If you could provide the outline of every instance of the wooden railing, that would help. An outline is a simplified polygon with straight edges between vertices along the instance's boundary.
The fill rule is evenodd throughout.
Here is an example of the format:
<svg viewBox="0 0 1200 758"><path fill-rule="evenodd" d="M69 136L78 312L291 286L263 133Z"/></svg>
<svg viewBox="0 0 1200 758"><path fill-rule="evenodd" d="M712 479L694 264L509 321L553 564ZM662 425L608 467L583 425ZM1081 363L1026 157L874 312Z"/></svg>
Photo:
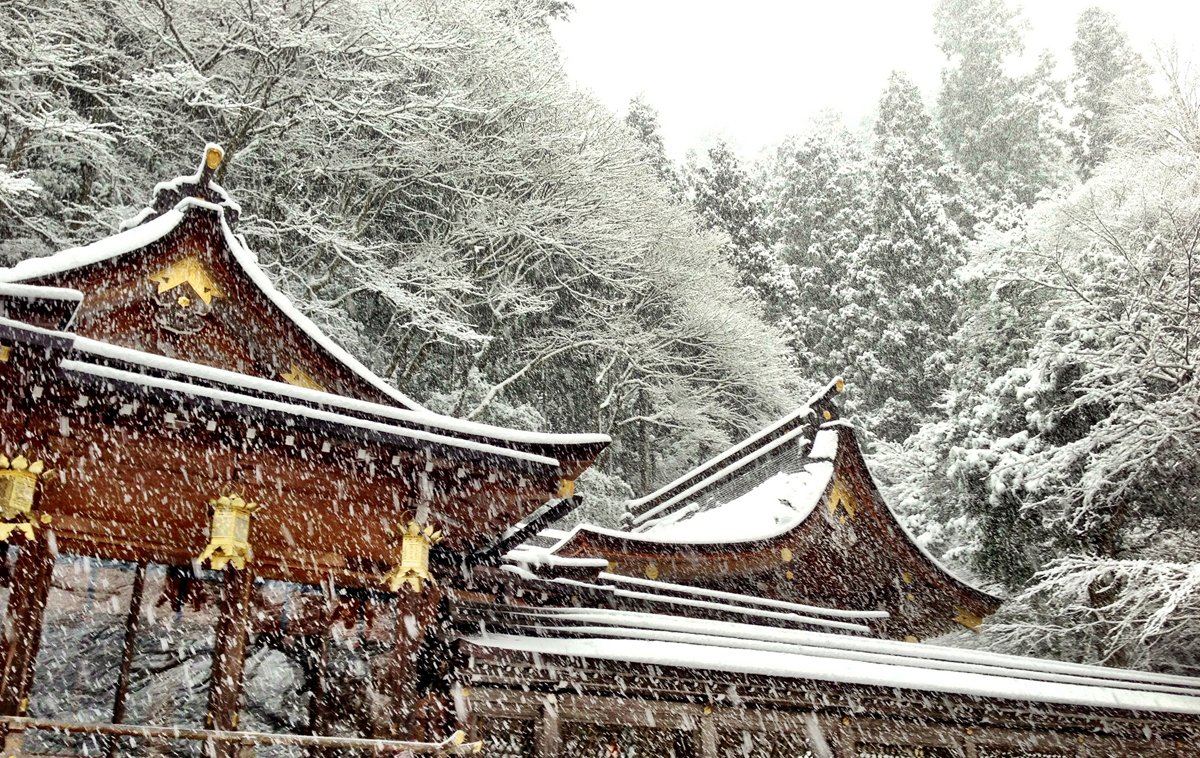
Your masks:
<svg viewBox="0 0 1200 758"><path fill-rule="evenodd" d="M23 717L0 717L0 722L5 732L3 756L21 755L24 732L31 730L138 738L160 742L168 740L190 740L211 743L233 743L243 749L258 745L284 745L314 748L353 749L377 755L422 754L436 756L468 755L482 752L482 742L466 743L464 732L458 731L442 742L432 743L409 741L237 731L219 731L189 728L119 724L65 722Z"/></svg>

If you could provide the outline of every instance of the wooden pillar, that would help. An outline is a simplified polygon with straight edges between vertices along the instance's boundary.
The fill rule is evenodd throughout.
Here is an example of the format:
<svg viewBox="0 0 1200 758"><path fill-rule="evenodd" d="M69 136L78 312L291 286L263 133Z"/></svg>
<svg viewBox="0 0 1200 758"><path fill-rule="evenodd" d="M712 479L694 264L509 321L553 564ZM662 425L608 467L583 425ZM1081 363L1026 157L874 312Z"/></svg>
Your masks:
<svg viewBox="0 0 1200 758"><path fill-rule="evenodd" d="M38 534L38 539L22 543L11 582L11 591L0 646L3 656L3 669L0 673L0 714L7 716L24 716L28 705L28 698L34 675L34 665L40 644L45 609L52 581L55 558L48 548L49 529Z"/></svg>
<svg viewBox="0 0 1200 758"><path fill-rule="evenodd" d="M710 706L706 706L700 719L699 734L699 758L718 758L719 743L715 717Z"/></svg>
<svg viewBox="0 0 1200 758"><path fill-rule="evenodd" d="M397 611L393 650L380 687L385 704L381 720L376 726L376 737L387 739L414 739L416 730L417 678L417 655L423 641L426 628L435 618L439 594L434 587L426 587L422 593L414 593L403 587L397 596Z"/></svg>
<svg viewBox="0 0 1200 758"><path fill-rule="evenodd" d="M334 619L335 597L326 596L316 648L313 652L312 673L309 708L309 723L308 734L315 736L328 736L331 725L331 711L329 699L328 662ZM320 748L309 748L304 752L308 758L323 758L331 753L327 750Z"/></svg>
<svg viewBox="0 0 1200 758"><path fill-rule="evenodd" d="M132 665L136 647L136 642L148 564L144 561L138 563L135 573L127 618L122 661L119 672L113 710L112 723L119 724L123 722L126 711L126 701L129 687ZM109 757L115 758L117 754L119 738L114 737L109 740Z"/></svg>
<svg viewBox="0 0 1200 758"><path fill-rule="evenodd" d="M224 569L214 647L208 703L207 728L229 732L237 728L252 600L253 572L249 565L239 570L230 562ZM234 743L217 743L216 758L226 758L238 751Z"/></svg>
<svg viewBox="0 0 1200 758"><path fill-rule="evenodd" d="M557 700L554 694L547 694L541 707L536 739L536 758L562 758L562 743Z"/></svg>

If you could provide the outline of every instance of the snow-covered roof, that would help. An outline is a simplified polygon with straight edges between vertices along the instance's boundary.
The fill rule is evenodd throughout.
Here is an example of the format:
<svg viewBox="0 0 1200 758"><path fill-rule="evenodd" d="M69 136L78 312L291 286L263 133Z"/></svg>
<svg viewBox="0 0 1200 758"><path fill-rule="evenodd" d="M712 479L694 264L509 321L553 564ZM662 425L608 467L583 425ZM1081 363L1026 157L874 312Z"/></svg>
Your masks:
<svg viewBox="0 0 1200 758"><path fill-rule="evenodd" d="M201 209L217 213L225 241L232 255L249 279L280 311L321 348L374 388L407 407L416 410L424 410L422 406L375 374L326 335L285 296L277 290L258 264L256 255L249 250L243 238L233 234L225 214L226 208L236 207L227 199L219 204L192 197L181 199L174 208L131 228L86 246L68 249L49 256L24 260L10 268L0 268L0 283L14 283L51 276L90 265L114 259L160 240L175 230L192 210ZM175 186L194 177L182 177L164 186Z"/></svg>
<svg viewBox="0 0 1200 758"><path fill-rule="evenodd" d="M686 508L658 520L637 533L663 542L678 544L714 544L748 542L772 539L788 532L807 519L821 499L833 476L833 462L818 461L807 464L799 473L777 473L747 493L718 506L694 513Z"/></svg>
<svg viewBox="0 0 1200 758"><path fill-rule="evenodd" d="M233 233L227 213L240 213L240 208L221 187L210 181L205 186L209 199L184 197L173 207L155 215L155 208L147 208L123 225L124 230L100 241L44 257L24 260L10 268L0 268L0 294L33 298L81 301L84 294L75 289L21 284L111 260L143 248L173 233L190 213L198 210L215 213L227 248L247 277L281 312L322 349L376 389L399 403L401 407L366 401L118 346L68 333L58 333L83 353L175 375L184 382L199 380L386 419L454 434L477 436L512 444L556 446L609 444L611 437L603 434L553 434L515 430L448 417L427 410L375 374L327 336L276 289L241 236ZM196 173L156 185L155 196L202 182L203 163ZM29 330L33 326L15 323L11 325ZM533 455L546 461L552 458ZM207 149L221 149L210 144Z"/></svg>
<svg viewBox="0 0 1200 758"><path fill-rule="evenodd" d="M539 636L487 631L465 637L468 642L484 648L766 676L947 693L1029 702L1200 715L1200 679L1122 670L808 630L608 609L538 609L530 611L530 628L536 627Z"/></svg>
<svg viewBox="0 0 1200 758"><path fill-rule="evenodd" d="M625 502L626 510L631 512L659 498L684 485L689 481L717 467L728 471L729 464L742 456L742 452L793 423L812 414L814 405L835 391L840 391L843 384L842 379L838 377L812 396L805 404L737 444L708 460L650 494Z"/></svg>

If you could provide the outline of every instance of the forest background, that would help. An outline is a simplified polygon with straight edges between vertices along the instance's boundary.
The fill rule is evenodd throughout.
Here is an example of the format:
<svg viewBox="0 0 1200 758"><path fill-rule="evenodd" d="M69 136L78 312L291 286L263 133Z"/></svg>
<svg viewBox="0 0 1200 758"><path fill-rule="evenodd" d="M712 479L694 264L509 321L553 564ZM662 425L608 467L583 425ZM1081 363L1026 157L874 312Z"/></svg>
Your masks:
<svg viewBox="0 0 1200 758"><path fill-rule="evenodd" d="M1022 17L1004 0L941 0L932 19L946 62L936 101L928 104L903 72L892 74L868 129L823 115L753 162L721 144L678 165L667 157L653 106L639 99L618 115L570 84L548 25L572 12L559 0L268 0L0 0L0 266L100 239L141 208L157 181L187 172L208 140L227 150L218 178L244 206L243 229L274 282L365 364L433 409L466 418L537 430L606 432L615 442L581 482L588 521L611 522L624 499L653 489L793 407L836 374L847 379L846 410L868 444L872 467L891 504L918 540L957 571L1009 599L981 636L966 632L947 642L1059 658L1196 674L1200 656L1200 463L1199 297L1193 290L1200 254L1200 97L1192 69L1169 50L1141 56L1110 13L1089 8L1078 19L1070 75L1058 79L1049 54L1026 58Z"/></svg>

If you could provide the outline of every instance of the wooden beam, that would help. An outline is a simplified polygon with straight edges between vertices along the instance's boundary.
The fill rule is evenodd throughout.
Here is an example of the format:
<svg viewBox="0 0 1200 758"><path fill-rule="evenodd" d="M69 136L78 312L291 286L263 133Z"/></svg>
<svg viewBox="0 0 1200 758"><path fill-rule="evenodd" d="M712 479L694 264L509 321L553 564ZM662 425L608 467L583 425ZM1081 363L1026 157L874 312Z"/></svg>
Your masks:
<svg viewBox="0 0 1200 758"><path fill-rule="evenodd" d="M232 731L237 729L252 601L253 571L250 565L238 570L231 562L224 569L214 646L206 726L217 731ZM233 753L232 745L222 743L216 747L217 758L231 758Z"/></svg>
<svg viewBox="0 0 1200 758"><path fill-rule="evenodd" d="M331 719L331 712L329 700L328 659L334 620L335 599L328 593L326 586L322 584L322 599L324 600L321 619L321 629L317 639L317 646L313 662L309 709L309 734L313 736L326 736L329 730ZM306 754L309 758L322 758L329 753L318 748L310 748Z"/></svg>

